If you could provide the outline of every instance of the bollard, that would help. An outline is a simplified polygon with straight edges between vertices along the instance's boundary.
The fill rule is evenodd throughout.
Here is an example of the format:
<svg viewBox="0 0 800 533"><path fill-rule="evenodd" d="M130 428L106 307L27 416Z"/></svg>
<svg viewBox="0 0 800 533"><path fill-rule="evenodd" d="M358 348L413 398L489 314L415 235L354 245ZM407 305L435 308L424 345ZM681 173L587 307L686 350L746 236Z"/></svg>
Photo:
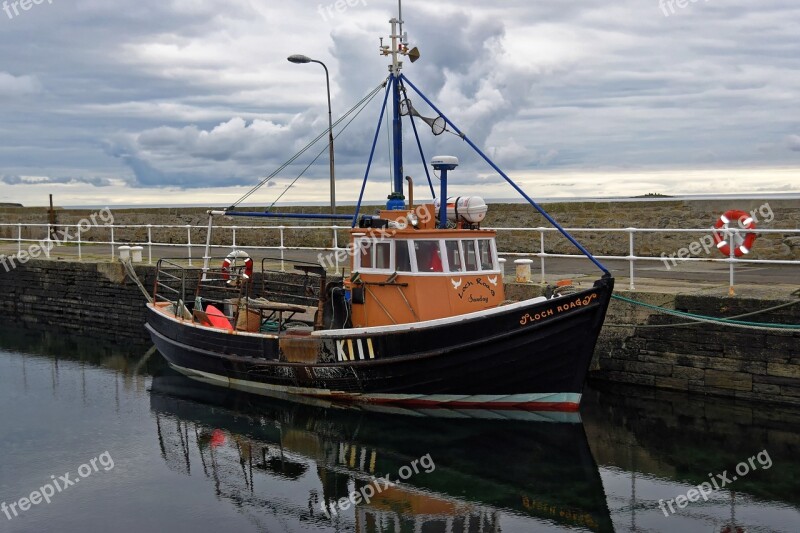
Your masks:
<svg viewBox="0 0 800 533"><path fill-rule="evenodd" d="M516 283L527 283L531 282L531 265L533 261L529 259L518 259L514 261L516 268Z"/></svg>
<svg viewBox="0 0 800 533"><path fill-rule="evenodd" d="M134 246L130 248L131 258L133 263L142 263L142 256L143 246Z"/></svg>
<svg viewBox="0 0 800 533"><path fill-rule="evenodd" d="M123 245L118 247L119 253L119 257L121 261L127 261L130 259L130 255L131 247L126 245Z"/></svg>
<svg viewBox="0 0 800 533"><path fill-rule="evenodd" d="M505 268L507 260L506 258L500 258L498 259L499 263L499 267L501 272L501 278L504 282L505 276Z"/></svg>

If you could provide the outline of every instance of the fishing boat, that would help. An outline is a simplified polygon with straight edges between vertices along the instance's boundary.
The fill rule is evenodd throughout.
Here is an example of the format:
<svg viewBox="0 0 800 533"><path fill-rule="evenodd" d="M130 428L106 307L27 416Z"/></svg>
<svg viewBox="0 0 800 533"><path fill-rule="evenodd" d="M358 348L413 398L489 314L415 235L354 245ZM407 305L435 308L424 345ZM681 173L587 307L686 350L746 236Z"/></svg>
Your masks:
<svg viewBox="0 0 800 533"><path fill-rule="evenodd" d="M420 52L410 46L400 18L392 18L388 45L382 42L377 52L391 60L389 76L370 94L383 94L383 103L354 214L306 214L247 211L235 204L226 209L210 211L203 268L191 268L166 259L159 262L152 302L148 304L146 327L159 351L176 370L191 377L249 391L322 397L328 400L422 407L576 411L615 282L609 271L532 199L402 73L404 57L414 63ZM434 136L448 131L458 136L603 272L589 287L558 291L517 302L506 298L495 231L481 227L488 209L481 197L448 195L449 178L460 165L456 156L435 156L429 161L440 182L437 198L415 121L427 122ZM236 249L219 264L210 256L214 217L302 217L310 219L346 219L350 225L348 246L313 264L281 260L279 272L272 272L275 263L263 259L260 273L247 253ZM392 194L377 215L361 214L361 206L385 112L390 101L392 117ZM434 201L414 203L412 178L404 176L403 120L411 124ZM413 106L409 92L436 112L436 118L426 118ZM339 262L349 263L345 271L339 271Z"/></svg>

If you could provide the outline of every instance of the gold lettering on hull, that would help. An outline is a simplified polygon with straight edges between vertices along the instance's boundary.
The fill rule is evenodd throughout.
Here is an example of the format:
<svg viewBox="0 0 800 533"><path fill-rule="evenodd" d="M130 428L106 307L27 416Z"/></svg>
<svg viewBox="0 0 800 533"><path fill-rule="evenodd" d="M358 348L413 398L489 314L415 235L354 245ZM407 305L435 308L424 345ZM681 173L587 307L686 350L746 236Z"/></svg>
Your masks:
<svg viewBox="0 0 800 533"><path fill-rule="evenodd" d="M557 305L555 308L550 308L531 315L529 312L522 315L519 321L520 325L522 326L548 318L558 314L589 305L594 300L598 297L597 293L593 293L583 298L572 299L562 304Z"/></svg>

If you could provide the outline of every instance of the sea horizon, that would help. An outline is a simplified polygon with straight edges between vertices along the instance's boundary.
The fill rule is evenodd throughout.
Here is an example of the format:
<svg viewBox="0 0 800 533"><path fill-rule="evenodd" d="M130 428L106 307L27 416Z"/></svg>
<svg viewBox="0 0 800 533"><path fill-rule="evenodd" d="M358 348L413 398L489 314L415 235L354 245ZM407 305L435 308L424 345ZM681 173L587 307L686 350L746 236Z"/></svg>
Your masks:
<svg viewBox="0 0 800 533"><path fill-rule="evenodd" d="M533 198L539 204L557 203L602 202L655 202L697 200L800 200L800 193L741 193L737 194L698 194L647 196L621 196L553 197ZM119 209L130 209L141 208L145 209L174 208L215 207L223 208L228 206L221 204L211 203L205 204L195 203L143 204L116 204L110 205L90 204L57 206L63 209L79 209L111 207ZM284 207L322 207L327 206L328 202L312 201L307 202L298 201L294 202L282 202L273 206L273 209ZM527 203L524 198L483 198L489 204L522 204ZM268 203L244 203L237 206L244 208L265 207ZM385 201L369 200L361 204L372 206L385 204ZM352 201L338 202L338 206L355 206L358 202ZM32 205L22 207L48 207L45 205Z"/></svg>

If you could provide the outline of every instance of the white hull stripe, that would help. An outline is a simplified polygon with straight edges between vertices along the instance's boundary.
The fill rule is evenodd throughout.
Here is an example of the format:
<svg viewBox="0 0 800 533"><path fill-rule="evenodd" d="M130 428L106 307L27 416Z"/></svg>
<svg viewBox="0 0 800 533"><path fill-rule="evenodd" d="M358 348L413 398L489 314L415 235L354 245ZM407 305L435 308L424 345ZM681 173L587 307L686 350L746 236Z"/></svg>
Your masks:
<svg viewBox="0 0 800 533"><path fill-rule="evenodd" d="M413 402L437 404L445 406L449 404L480 404L488 406L495 404L509 405L514 404L530 404L534 403L553 404L578 405L581 399L581 393L536 393L505 395L456 395L390 394L374 393L368 394L339 392L326 389L307 388L277 385L238 379L186 368L173 364L172 367L185 375L215 382L234 388L255 392L266 391L322 397L332 399L343 399L376 403L396 403Z"/></svg>
<svg viewBox="0 0 800 533"><path fill-rule="evenodd" d="M374 335L379 336L386 333L421 330L461 322L467 320L477 320L517 310L525 309L533 305L549 301L544 297L536 297L531 299L485 310L477 311L455 316L412 323L408 323L383 326L378 326L332 330L319 330L312 333L313 337L337 337L363 335Z"/></svg>

